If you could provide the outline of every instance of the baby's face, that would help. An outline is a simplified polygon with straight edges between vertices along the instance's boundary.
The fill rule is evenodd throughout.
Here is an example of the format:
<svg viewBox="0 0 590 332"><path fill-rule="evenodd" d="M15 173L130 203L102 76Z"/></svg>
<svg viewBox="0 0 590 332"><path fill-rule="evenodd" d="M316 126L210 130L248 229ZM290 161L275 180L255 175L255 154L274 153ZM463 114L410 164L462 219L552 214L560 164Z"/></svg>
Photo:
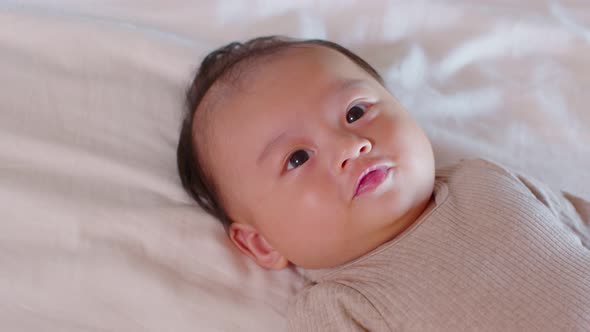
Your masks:
<svg viewBox="0 0 590 332"><path fill-rule="evenodd" d="M359 257L399 234L419 216L431 197L434 179L434 162L431 146L424 132L390 93L368 73L339 52L325 47L311 46L293 48L257 65L240 77L241 83L216 104L207 117L206 137L199 147L206 171L210 174L231 219L236 223L251 225L276 250L289 261L306 268L322 268L335 266Z"/></svg>

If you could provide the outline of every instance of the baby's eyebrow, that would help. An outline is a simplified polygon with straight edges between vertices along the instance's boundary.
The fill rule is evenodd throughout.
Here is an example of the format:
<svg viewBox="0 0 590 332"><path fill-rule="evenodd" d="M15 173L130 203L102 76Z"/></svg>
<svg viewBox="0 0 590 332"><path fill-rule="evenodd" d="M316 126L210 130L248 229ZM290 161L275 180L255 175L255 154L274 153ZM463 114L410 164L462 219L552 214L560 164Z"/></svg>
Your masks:
<svg viewBox="0 0 590 332"><path fill-rule="evenodd" d="M337 86L337 91L340 90L345 90L359 86L361 86L367 84L366 80L364 79L347 79L340 81L338 85Z"/></svg>
<svg viewBox="0 0 590 332"><path fill-rule="evenodd" d="M258 165L266 158L267 158L270 153L273 149L277 147L281 140L285 137L286 133L287 132L282 132L269 141L269 142L262 151L261 153L257 159L257 165Z"/></svg>

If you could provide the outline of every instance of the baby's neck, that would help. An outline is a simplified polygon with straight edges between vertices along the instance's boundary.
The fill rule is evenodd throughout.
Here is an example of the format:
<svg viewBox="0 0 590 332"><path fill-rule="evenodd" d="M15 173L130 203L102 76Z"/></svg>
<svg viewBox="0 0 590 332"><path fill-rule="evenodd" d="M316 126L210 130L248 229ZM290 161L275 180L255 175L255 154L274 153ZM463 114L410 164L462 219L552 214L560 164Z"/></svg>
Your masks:
<svg viewBox="0 0 590 332"><path fill-rule="evenodd" d="M404 216L392 222L389 227L381 230L379 236L366 243L364 249L361 254L343 263L338 264L334 266L317 269L318 271L330 269L347 265L369 254L385 244L390 242L410 228L413 225L428 215L431 210L436 206L435 194L434 192L426 199L420 202L416 205Z"/></svg>
<svg viewBox="0 0 590 332"><path fill-rule="evenodd" d="M397 221L392 230L391 237L385 242L388 242L399 236L418 221L427 215L435 206L435 196L433 192L428 198L418 204L405 215L402 219Z"/></svg>
<svg viewBox="0 0 590 332"><path fill-rule="evenodd" d="M382 246L385 245L403 233L416 223L427 216L436 206L435 193L433 192L430 197L414 207L404 218L404 219L396 221L389 237L385 238L385 241L378 242L372 249L356 258L342 264L335 266L316 269L308 269L300 267L296 267L297 270L309 279L313 280L327 272L346 266L364 257L377 250Z"/></svg>

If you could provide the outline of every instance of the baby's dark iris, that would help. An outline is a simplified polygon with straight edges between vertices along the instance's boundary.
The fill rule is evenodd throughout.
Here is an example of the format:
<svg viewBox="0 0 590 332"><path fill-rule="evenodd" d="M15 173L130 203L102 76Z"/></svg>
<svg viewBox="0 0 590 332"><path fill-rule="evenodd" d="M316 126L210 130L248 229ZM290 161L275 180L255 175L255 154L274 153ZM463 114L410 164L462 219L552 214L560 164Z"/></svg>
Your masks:
<svg viewBox="0 0 590 332"><path fill-rule="evenodd" d="M298 167L303 164L309 159L309 155L307 151L303 150L297 150L297 151L293 153L290 157L288 162L289 164L289 168L294 168Z"/></svg>
<svg viewBox="0 0 590 332"><path fill-rule="evenodd" d="M346 115L346 119L348 123L351 123L356 121L364 115L365 111L364 107L358 106L353 106L353 107L349 109Z"/></svg>

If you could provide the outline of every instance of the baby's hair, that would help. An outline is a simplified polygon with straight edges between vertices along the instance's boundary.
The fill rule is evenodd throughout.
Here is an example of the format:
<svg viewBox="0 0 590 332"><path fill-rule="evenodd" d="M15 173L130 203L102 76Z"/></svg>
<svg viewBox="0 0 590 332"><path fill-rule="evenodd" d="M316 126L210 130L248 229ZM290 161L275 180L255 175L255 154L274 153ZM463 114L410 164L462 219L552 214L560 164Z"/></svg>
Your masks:
<svg viewBox="0 0 590 332"><path fill-rule="evenodd" d="M232 42L209 53L202 62L186 94L186 100L183 120L177 150L177 166L182 185L189 195L208 213L220 221L226 230L231 223L225 210L221 204L218 195L211 181L205 174L202 168L202 162L199 158L196 147L193 132L193 122L197 111L207 93L215 83L221 79L240 79L235 75L229 75L239 69L239 65L248 64L260 57L275 54L294 46L315 46L326 47L338 51L363 69L380 83L384 85L383 79L375 69L360 57L344 47L333 42L317 39L301 40L280 36L257 37L243 43L237 42Z"/></svg>

